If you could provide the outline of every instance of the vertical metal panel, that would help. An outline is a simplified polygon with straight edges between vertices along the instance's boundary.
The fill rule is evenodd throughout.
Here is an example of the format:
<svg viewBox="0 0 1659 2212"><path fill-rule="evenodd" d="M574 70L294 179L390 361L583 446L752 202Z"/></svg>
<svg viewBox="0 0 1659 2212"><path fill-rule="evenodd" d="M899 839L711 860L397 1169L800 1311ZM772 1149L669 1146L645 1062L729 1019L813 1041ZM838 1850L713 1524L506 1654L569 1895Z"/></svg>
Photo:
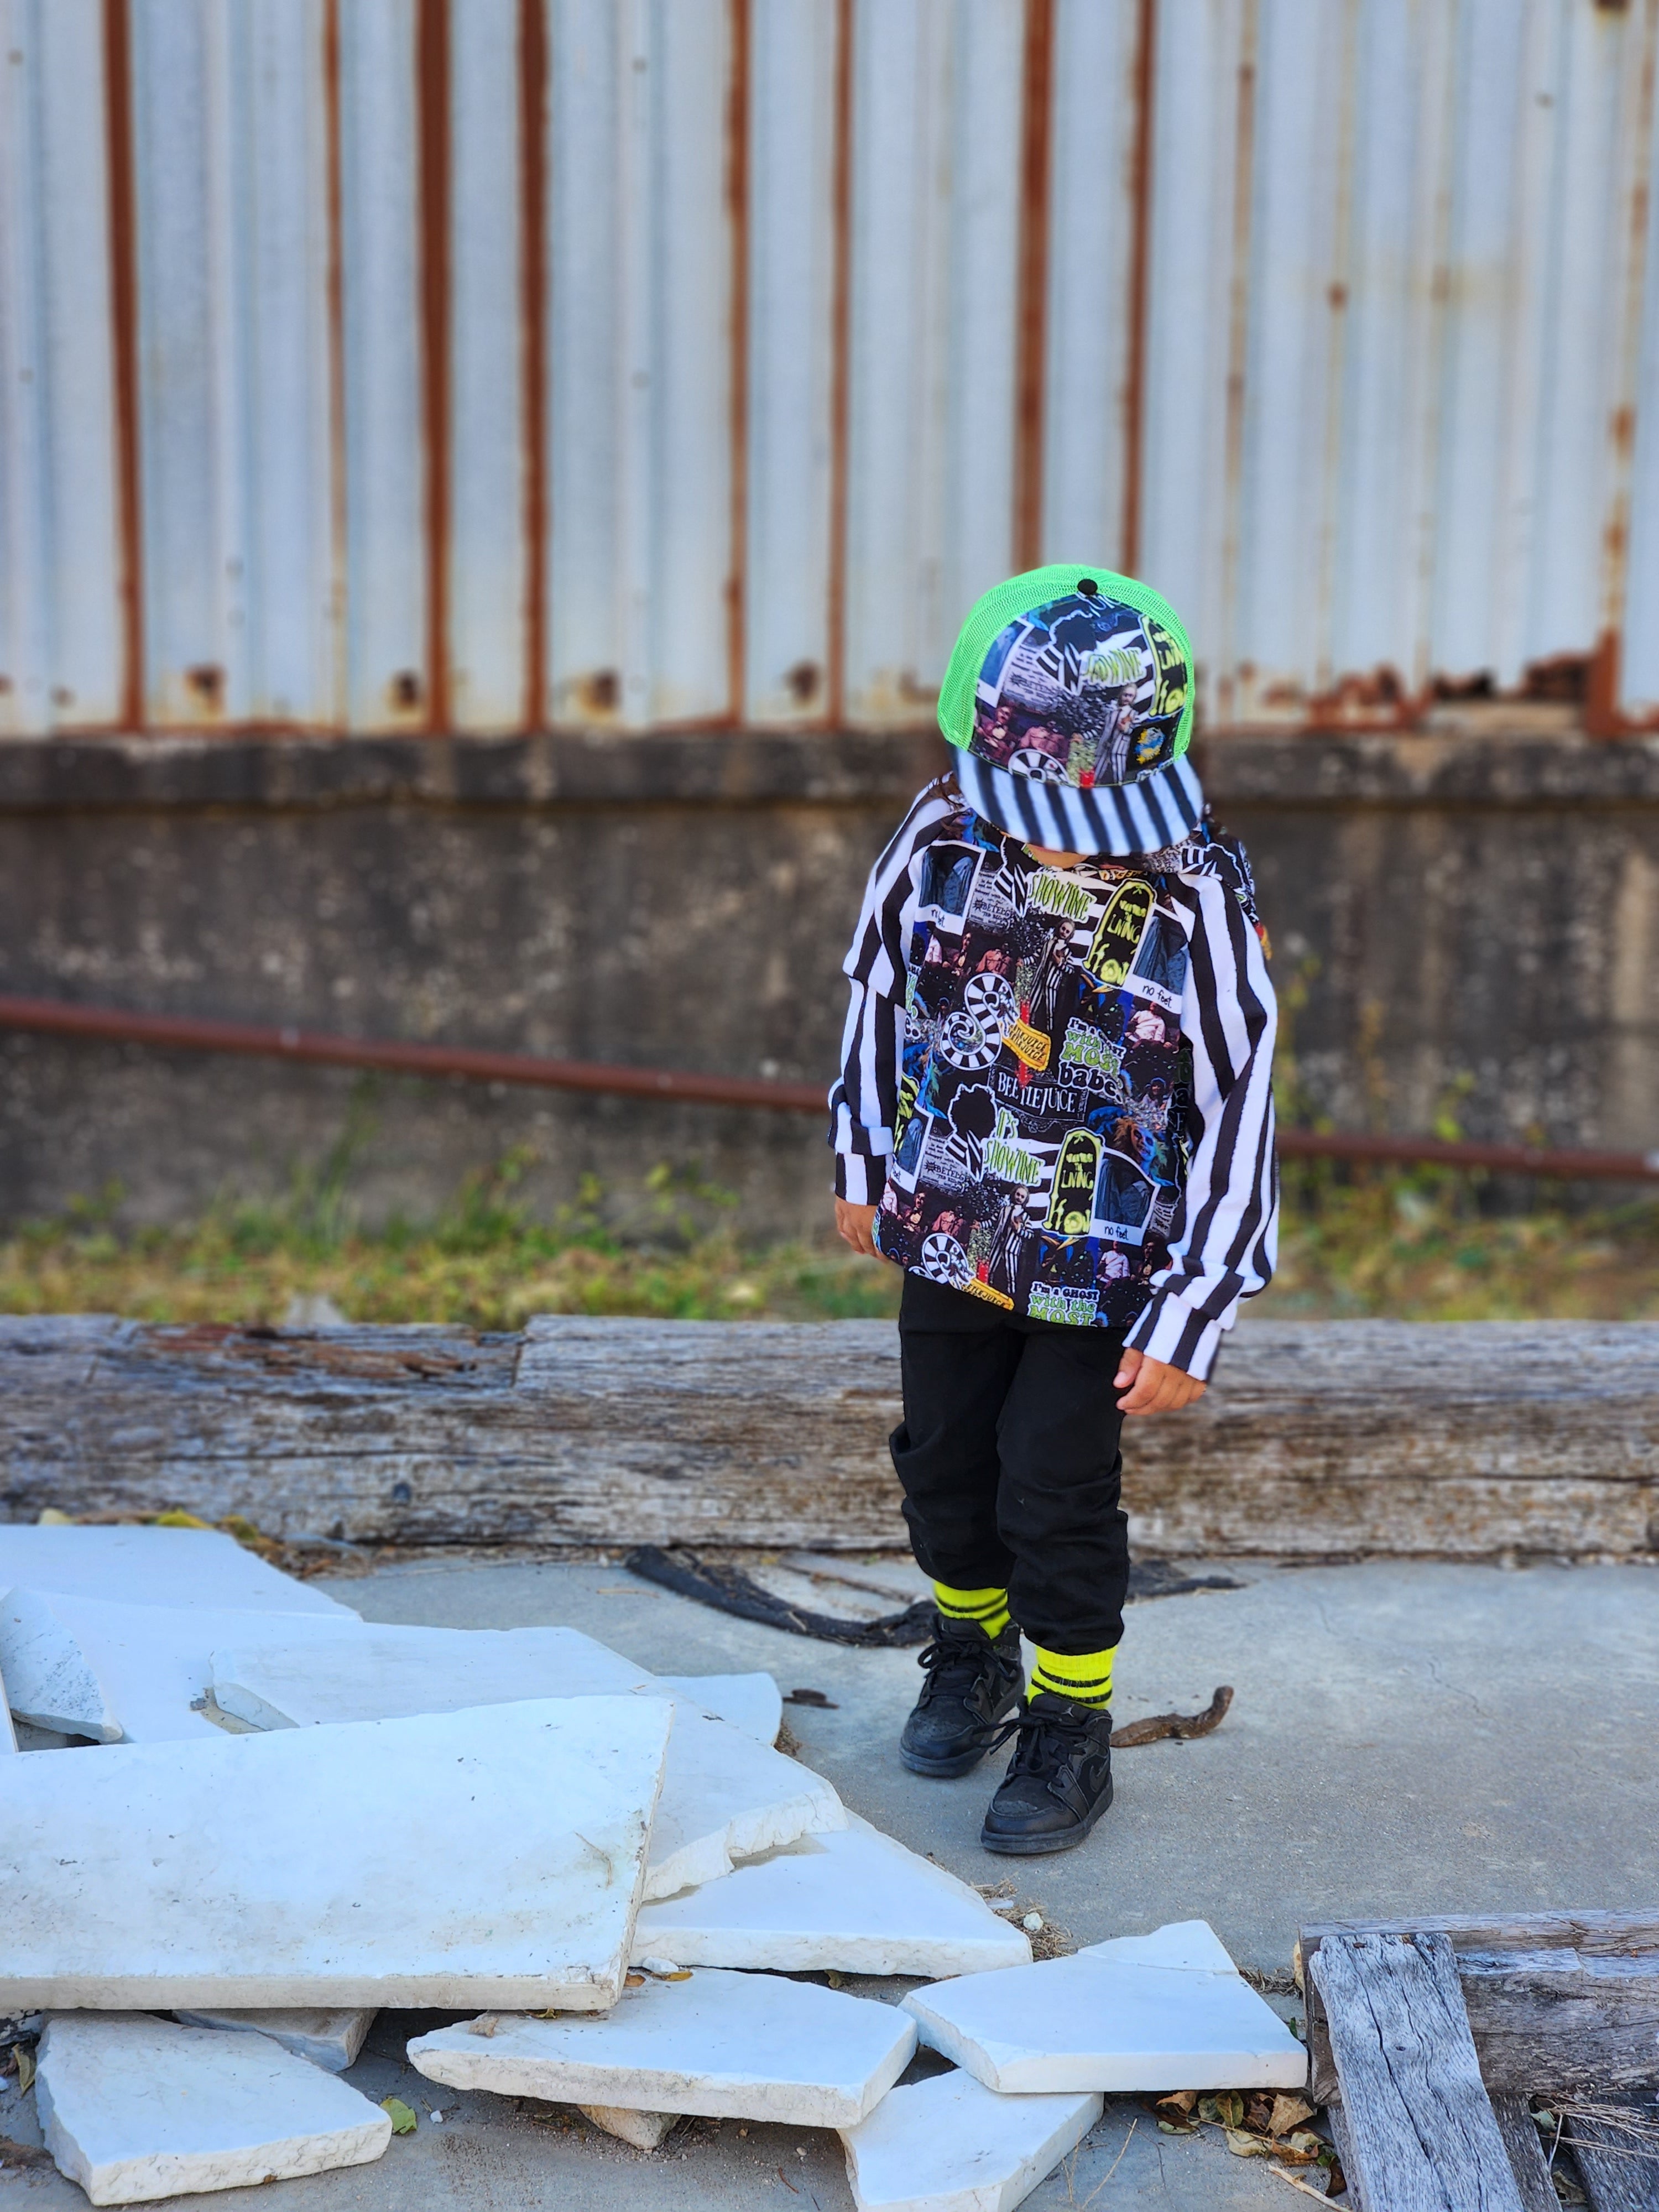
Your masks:
<svg viewBox="0 0 1659 2212"><path fill-rule="evenodd" d="M962 611L1018 557L1131 560L1188 617L1212 721L1407 720L1447 689L1583 689L1598 731L1659 718L1659 287L1651 213L1659 0L3 0L8 52L0 112L0 727L27 733L114 722L360 728L925 722Z"/></svg>
<svg viewBox="0 0 1659 2212"><path fill-rule="evenodd" d="M320 6L311 0L256 0L228 10L210 0L138 0L132 15L134 118L138 161L139 314L148 711L157 721L312 723L334 719L327 388L326 204Z"/></svg>
<svg viewBox="0 0 1659 2212"><path fill-rule="evenodd" d="M723 184L726 13L717 0L556 0L552 49L551 661L556 715L565 722L633 725L720 717L727 712L726 589L730 553L729 332L732 265Z"/></svg>
<svg viewBox="0 0 1659 2212"><path fill-rule="evenodd" d="M925 722L963 609L1006 570L1012 555L1022 10L1010 0L988 0L969 10L933 0L866 0L857 14L854 211L847 703L849 718L869 724Z"/></svg>
<svg viewBox="0 0 1659 2212"><path fill-rule="evenodd" d="M525 549L523 530L519 104L517 94L517 0L448 0L451 12L451 455L449 633L451 718L457 728L475 731L509 730L521 726L525 713Z"/></svg>
<svg viewBox="0 0 1659 2212"><path fill-rule="evenodd" d="M1137 9L1130 6L1099 7L1095 0L1060 0L1055 23L1046 390L1042 559L1095 560L1116 567L1122 558L1126 411L1133 332L1131 294L1137 179L1134 174Z"/></svg>
<svg viewBox="0 0 1659 2212"><path fill-rule="evenodd" d="M0 731L15 735L112 725L121 711L124 676L114 437L102 58L98 0L6 0L0 82Z"/></svg>
<svg viewBox="0 0 1659 2212"><path fill-rule="evenodd" d="M837 11L820 0L759 0L755 9L750 113L749 457L745 693L747 717L776 727L821 720L828 692L831 478L832 310L836 256L833 181Z"/></svg>
<svg viewBox="0 0 1659 2212"><path fill-rule="evenodd" d="M426 471L422 428L414 0L349 0L340 11L342 239L347 528L348 712L349 726L368 731L418 728L425 724L428 656L425 538Z"/></svg>

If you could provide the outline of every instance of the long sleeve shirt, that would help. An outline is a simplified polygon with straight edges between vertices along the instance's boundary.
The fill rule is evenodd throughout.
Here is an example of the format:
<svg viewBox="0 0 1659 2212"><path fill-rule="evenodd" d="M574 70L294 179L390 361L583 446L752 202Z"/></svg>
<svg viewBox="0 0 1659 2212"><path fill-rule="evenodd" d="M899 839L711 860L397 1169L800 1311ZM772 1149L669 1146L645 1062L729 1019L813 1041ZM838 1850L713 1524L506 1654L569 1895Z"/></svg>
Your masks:
<svg viewBox="0 0 1659 2212"><path fill-rule="evenodd" d="M838 1195L877 1206L877 1249L903 1267L1030 1317L1111 1328L1143 1353L1205 1378L1242 1300L1270 1280L1277 1245L1277 1183L1270 1079L1276 1010L1243 848L1207 823L1166 851L1058 868L973 813L947 776L924 789L872 871L845 969L851 985L840 1076L830 1097Z"/></svg>

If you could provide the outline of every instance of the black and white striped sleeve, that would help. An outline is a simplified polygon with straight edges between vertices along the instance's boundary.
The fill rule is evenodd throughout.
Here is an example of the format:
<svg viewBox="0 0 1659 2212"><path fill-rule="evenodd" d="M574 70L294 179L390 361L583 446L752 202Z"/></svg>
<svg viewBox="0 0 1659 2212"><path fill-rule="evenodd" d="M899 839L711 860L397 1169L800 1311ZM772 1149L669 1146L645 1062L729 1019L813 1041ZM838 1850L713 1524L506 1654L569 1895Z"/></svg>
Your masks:
<svg viewBox="0 0 1659 2212"><path fill-rule="evenodd" d="M1170 1240L1168 1263L1153 1276L1152 1301L1128 1333L1129 1346L1200 1379L1206 1378L1241 1300L1264 1288L1272 1277L1277 1248L1278 1191L1271 1075L1277 1009L1261 945L1238 895L1239 878L1228 857L1218 872L1187 875L1182 881L1182 902L1193 915L1189 959L1181 1019L1193 1055L1193 1098L1187 1123L1194 1145L1187 1186Z"/></svg>
<svg viewBox="0 0 1659 2212"><path fill-rule="evenodd" d="M841 1073L830 1094L830 1144L836 1152L836 1194L856 1204L877 1204L885 1184L885 1159L892 1149L907 986L904 950L915 918L917 894L914 862L957 806L943 779L922 791L869 876L859 921L843 966L851 989L842 1042Z"/></svg>

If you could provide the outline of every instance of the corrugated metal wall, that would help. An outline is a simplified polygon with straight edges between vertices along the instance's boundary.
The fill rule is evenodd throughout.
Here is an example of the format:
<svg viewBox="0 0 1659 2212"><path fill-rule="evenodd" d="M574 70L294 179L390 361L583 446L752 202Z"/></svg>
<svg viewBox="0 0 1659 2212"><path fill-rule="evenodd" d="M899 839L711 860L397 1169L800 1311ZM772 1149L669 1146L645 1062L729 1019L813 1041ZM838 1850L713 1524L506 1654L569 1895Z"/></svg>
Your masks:
<svg viewBox="0 0 1659 2212"><path fill-rule="evenodd" d="M1011 566L1066 556L1137 568L1171 595L1195 632L1212 721L1402 720L1446 683L1584 690L1596 729L1659 720L1659 225L1652 220L1659 0L0 0L0 730L265 726L357 731L653 724L890 725L923 720L965 605Z"/></svg>

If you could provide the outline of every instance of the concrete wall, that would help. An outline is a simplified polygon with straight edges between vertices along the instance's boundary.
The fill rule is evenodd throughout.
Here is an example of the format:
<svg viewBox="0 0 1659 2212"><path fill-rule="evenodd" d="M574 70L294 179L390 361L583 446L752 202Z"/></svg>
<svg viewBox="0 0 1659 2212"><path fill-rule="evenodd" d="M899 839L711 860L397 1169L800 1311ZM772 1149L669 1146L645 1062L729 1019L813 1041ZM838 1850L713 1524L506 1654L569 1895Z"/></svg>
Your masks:
<svg viewBox="0 0 1659 2212"><path fill-rule="evenodd" d="M940 750L927 738L646 736L489 741L155 739L0 746L0 990L138 1008L828 1083L845 1002L839 966L867 864ZM1423 1130L1453 1088L1468 1134L1659 1147L1659 744L1510 732L1213 741L1202 761L1218 814L1246 838L1256 866L1281 991L1296 987L1295 1053L1307 1099L1341 1126ZM356 1103L362 1142L352 1186L369 1218L435 1209L465 1172L526 1145L536 1156L520 1190L545 1209L597 1177L624 1217L639 1219L644 1176L670 1162L742 1195L745 1220L771 1233L814 1232L824 1222L829 1170L821 1127L810 1119L392 1079L0 1034L0 1218L43 1214L118 1180L130 1219L176 1218L222 1190L274 1190L339 1140Z"/></svg>

